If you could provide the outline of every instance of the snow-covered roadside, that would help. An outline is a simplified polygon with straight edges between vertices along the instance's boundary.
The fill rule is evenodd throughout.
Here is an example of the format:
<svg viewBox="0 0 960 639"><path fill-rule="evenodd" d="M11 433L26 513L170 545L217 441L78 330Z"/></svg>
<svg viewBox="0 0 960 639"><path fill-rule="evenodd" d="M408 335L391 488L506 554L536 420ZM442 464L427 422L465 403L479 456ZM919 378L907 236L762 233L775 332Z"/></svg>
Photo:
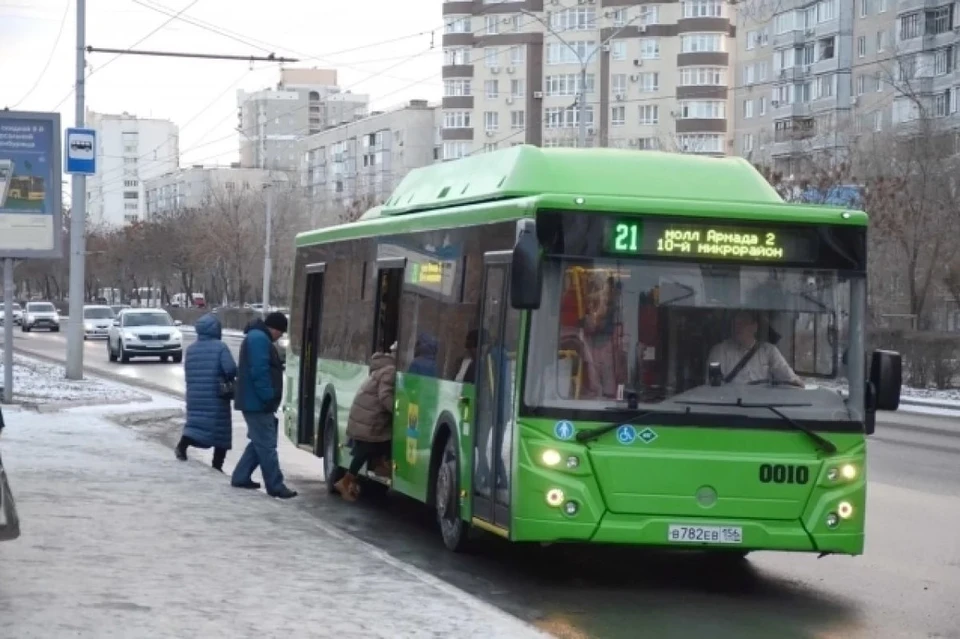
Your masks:
<svg viewBox="0 0 960 639"><path fill-rule="evenodd" d="M58 404L78 405L87 404L119 404L150 401L151 396L130 386L112 382L88 375L82 380L66 380L64 366L14 353L14 403L39 405ZM0 380L3 379L4 364L0 363Z"/></svg>

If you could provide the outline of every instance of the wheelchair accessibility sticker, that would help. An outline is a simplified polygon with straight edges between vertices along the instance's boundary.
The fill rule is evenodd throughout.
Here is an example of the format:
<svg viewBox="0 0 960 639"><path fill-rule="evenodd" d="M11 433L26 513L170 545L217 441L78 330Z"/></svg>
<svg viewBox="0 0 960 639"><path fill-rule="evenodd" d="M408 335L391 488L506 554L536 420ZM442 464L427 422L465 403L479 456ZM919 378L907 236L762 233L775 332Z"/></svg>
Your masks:
<svg viewBox="0 0 960 639"><path fill-rule="evenodd" d="M637 436L636 429L630 425L620 425L616 432L616 436L619 443L625 445L630 445L635 441Z"/></svg>
<svg viewBox="0 0 960 639"><path fill-rule="evenodd" d="M575 431L573 424L569 421L564 420L556 423L554 431L557 439L562 440L569 440L573 438Z"/></svg>

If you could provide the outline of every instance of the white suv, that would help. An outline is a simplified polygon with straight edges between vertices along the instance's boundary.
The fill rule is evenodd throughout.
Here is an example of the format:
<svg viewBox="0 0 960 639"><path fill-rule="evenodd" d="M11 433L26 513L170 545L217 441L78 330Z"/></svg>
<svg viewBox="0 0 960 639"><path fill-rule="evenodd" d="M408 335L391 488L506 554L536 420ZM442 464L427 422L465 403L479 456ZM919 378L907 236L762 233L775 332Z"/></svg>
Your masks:
<svg viewBox="0 0 960 639"><path fill-rule="evenodd" d="M56 308L52 303L46 302L30 302L27 303L21 327L22 332L29 332L36 328L46 328L53 332L59 332L60 328L60 317Z"/></svg>
<svg viewBox="0 0 960 639"><path fill-rule="evenodd" d="M135 357L159 357L161 361L167 361L172 358L176 364L182 362L183 354L182 334L178 327L182 322L173 320L165 310L150 308L129 308L121 311L109 330L107 341L108 359L112 362L119 360L125 364Z"/></svg>

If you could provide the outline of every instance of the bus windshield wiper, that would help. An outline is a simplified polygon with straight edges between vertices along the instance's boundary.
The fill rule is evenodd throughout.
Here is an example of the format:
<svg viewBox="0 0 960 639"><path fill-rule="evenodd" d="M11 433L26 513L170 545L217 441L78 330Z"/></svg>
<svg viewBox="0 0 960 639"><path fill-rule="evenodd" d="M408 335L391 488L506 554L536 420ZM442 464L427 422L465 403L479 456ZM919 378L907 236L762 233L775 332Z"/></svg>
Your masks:
<svg viewBox="0 0 960 639"><path fill-rule="evenodd" d="M820 449L829 454L837 452L836 446L830 441L787 415L779 409L783 408L810 407L811 403L752 403L744 402L739 397L736 402L716 402L688 400L674 402L678 404L704 406L741 407L746 408L763 408L772 412L793 428L805 434L818 445Z"/></svg>
<svg viewBox="0 0 960 639"><path fill-rule="evenodd" d="M628 425L637 423L646 417L658 411L644 411L623 422L615 422L599 427L591 429L579 431L576 435L575 439L579 442L584 443L598 438L609 432L614 430L623 425Z"/></svg>

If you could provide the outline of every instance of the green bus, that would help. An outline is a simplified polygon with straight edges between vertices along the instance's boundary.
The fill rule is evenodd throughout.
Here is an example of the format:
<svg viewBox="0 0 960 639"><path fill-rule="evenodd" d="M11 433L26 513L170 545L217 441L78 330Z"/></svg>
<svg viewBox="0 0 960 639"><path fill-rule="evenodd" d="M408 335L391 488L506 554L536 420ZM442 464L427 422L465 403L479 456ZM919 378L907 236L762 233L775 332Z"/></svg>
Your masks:
<svg viewBox="0 0 960 639"><path fill-rule="evenodd" d="M742 159L608 149L544 149L524 145L413 170L383 204L364 213L358 221L297 235L283 428L295 444L323 458L328 489L349 465L351 447L344 434L351 402L368 373L370 355L396 347L397 369L390 479L367 474L364 486L384 485L435 509L444 545L458 551L476 528L516 542L589 542L722 550L742 556L753 549L858 554L863 550L866 495L866 435L873 433L875 411L898 409L902 363L898 353L866 350L866 213L840 208L786 204L751 165Z"/></svg>

